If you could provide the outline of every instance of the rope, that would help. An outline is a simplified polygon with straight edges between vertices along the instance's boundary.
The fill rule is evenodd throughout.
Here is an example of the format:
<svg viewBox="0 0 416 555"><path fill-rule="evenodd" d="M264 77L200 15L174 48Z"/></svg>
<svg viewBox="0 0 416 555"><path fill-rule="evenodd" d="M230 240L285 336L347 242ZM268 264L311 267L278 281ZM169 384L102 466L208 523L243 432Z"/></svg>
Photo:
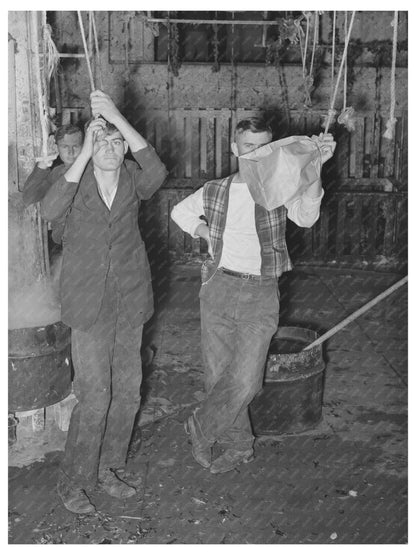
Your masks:
<svg viewBox="0 0 416 555"><path fill-rule="evenodd" d="M347 65L347 51L345 55L344 79L343 102L343 109L339 116L337 120L340 124L344 125L349 132L354 131L355 129L355 111L353 107L347 107L347 76L348 72ZM346 42L348 33L347 29L348 25L348 13L346 10L344 21L344 39Z"/></svg>
<svg viewBox="0 0 416 555"><path fill-rule="evenodd" d="M92 59L93 49L93 34L92 25L91 10L88 15L88 46L89 58Z"/></svg>
<svg viewBox="0 0 416 555"><path fill-rule="evenodd" d="M321 344L336 333L345 327L350 323L363 314L382 300L398 289L403 285L408 282L408 276L406 276L400 280L383 292L367 303L359 309L343 320L330 330L310 344L302 350L307 350L312 348Z"/></svg>
<svg viewBox="0 0 416 555"><path fill-rule="evenodd" d="M97 63L98 75L101 90L103 89L103 85L102 72L100 54L99 48L97 31L96 27L95 16L93 11L91 11L90 14L92 22L92 26L93 30L95 47L96 59Z"/></svg>
<svg viewBox="0 0 416 555"><path fill-rule="evenodd" d="M307 107L311 105L310 92L313 82L313 79L311 75L307 75L306 63L309 38L309 33L311 12L303 12L303 16L306 20L306 32L305 39L304 48L302 48L302 35L303 31L300 24L300 19L298 25L299 43L301 52L302 64L302 68L303 84L305 91L305 98L304 103ZM311 72L312 70L312 62L311 64Z"/></svg>
<svg viewBox="0 0 416 555"><path fill-rule="evenodd" d="M394 116L396 98L395 95L395 72L396 64L397 46L398 24L398 11L394 11L394 18L392 23L394 27L393 36L393 41L392 64L391 70L390 93L391 97L390 110L390 116L388 121L386 125L386 130L382 136L392 141L394 132L395 126L397 120Z"/></svg>
<svg viewBox="0 0 416 555"><path fill-rule="evenodd" d="M336 11L334 11L333 14L333 29L332 44L331 65L331 94L332 94L334 86L335 66L335 47L336 25Z"/></svg>
<svg viewBox="0 0 416 555"><path fill-rule="evenodd" d="M353 11L351 17L350 23L347 36L345 41L344 50L336 82L334 91L333 92L329 110L328 109L328 114L324 133L327 134L329 126L332 120L333 115L335 111L334 109L335 103L336 98L342 72L346 57L346 53L347 51L352 29L355 15L355 11Z"/></svg>
<svg viewBox="0 0 416 555"><path fill-rule="evenodd" d="M42 157L46 158L48 151L48 134L49 136L48 121L46 115L42 82L40 63L38 28L38 17L37 12L31 12L33 35L33 61L35 72L38 103L42 137L42 145L41 149Z"/></svg>
<svg viewBox="0 0 416 555"><path fill-rule="evenodd" d="M90 62L85 34L82 18L81 13L80 11L77 11L80 28L82 39L87 66L90 82L91 90L94 91L95 87L94 80L91 68Z"/></svg>
<svg viewBox="0 0 416 555"><path fill-rule="evenodd" d="M347 51L345 57L344 78L344 97L343 108L345 111L347 104ZM344 28L344 35L345 39L343 40L346 40L347 32L348 14L347 10L345 13Z"/></svg>
<svg viewBox="0 0 416 555"><path fill-rule="evenodd" d="M310 70L309 74L311 78L312 76L314 59L317 41L319 26L319 17L318 12L315 12L314 19L314 31L313 44L311 57Z"/></svg>
<svg viewBox="0 0 416 555"><path fill-rule="evenodd" d="M301 39L300 41L300 45L302 54L303 76L304 80L306 77L306 64L307 50L309 38L309 32L310 20L309 22L310 15L309 13L305 13L304 15L306 19L306 33L305 38L304 49L302 49Z"/></svg>

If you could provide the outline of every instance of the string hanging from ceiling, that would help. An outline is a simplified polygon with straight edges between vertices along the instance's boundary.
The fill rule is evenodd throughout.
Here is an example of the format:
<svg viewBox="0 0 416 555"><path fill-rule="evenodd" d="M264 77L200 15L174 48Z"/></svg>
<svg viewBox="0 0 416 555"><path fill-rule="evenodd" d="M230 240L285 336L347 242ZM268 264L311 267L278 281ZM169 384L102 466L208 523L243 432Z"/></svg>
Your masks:
<svg viewBox="0 0 416 555"><path fill-rule="evenodd" d="M395 115L395 105L396 101L395 90L395 74L396 64L397 48L398 26L398 11L394 11L394 18L391 24L393 27L393 38L392 61L391 71L390 90L390 116L388 122L387 120L386 129L383 135L386 139L392 140L394 135L396 120Z"/></svg>
<svg viewBox="0 0 416 555"><path fill-rule="evenodd" d="M349 25L347 34L345 38L344 50L340 64L336 81L335 86L332 92L329 108L323 124L325 131L323 132L327 133L330 126L334 123L337 112L335 109L335 103L342 74L347 54L348 46L350 39L354 21L355 15L355 11L353 11L351 17Z"/></svg>

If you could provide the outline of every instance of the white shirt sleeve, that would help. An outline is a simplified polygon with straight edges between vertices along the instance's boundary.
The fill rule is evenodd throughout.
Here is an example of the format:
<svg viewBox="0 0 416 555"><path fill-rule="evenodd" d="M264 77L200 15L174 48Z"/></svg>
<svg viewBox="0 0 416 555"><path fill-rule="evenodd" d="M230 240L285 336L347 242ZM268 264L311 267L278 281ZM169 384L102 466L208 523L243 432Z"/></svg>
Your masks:
<svg viewBox="0 0 416 555"><path fill-rule="evenodd" d="M285 204L288 211L288 218L294 222L298 226L307 228L312 227L315 222L319 219L320 211L320 206L324 193L323 188L320 196L315 198L311 198L304 193L300 196Z"/></svg>
<svg viewBox="0 0 416 555"><path fill-rule="evenodd" d="M174 206L171 213L171 217L180 228L195 238L199 237L195 234L195 231L199 225L204 222L199 217L204 214L203 203L203 187L202 187Z"/></svg>

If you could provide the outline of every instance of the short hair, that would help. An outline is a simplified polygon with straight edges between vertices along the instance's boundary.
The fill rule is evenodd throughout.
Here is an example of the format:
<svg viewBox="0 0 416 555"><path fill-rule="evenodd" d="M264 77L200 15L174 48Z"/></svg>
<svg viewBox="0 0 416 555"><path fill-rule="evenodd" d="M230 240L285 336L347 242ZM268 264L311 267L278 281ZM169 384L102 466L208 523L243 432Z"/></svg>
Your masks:
<svg viewBox="0 0 416 555"><path fill-rule="evenodd" d="M248 130L254 133L269 132L272 136L272 130L270 126L264 118L258 116L255 116L239 121L236 126L235 131L235 135L236 135Z"/></svg>
<svg viewBox="0 0 416 555"><path fill-rule="evenodd" d="M105 129L107 133L108 134L112 134L116 132L118 132L123 136L119 129L113 124L109 122L103 118L100 119L104 119L105 123ZM90 123L96 118L92 117L85 123L84 127L85 133Z"/></svg>
<svg viewBox="0 0 416 555"><path fill-rule="evenodd" d="M83 139L84 134L81 128L76 125L72 124L65 124L59 127L58 127L54 134L55 140L56 143L64 138L65 135L71 135L76 133L80 133Z"/></svg>

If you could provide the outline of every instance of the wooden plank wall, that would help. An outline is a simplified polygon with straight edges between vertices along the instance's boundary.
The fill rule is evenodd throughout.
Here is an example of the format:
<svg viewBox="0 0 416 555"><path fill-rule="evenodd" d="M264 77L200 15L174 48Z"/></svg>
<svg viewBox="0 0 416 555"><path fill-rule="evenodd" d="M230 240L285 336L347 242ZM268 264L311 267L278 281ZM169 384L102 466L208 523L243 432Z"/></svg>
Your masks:
<svg viewBox="0 0 416 555"><path fill-rule="evenodd" d="M302 229L289 222L287 236L290 251L294 260L315 263L356 265L366 267L379 264L389 267L403 266L407 259L407 114L398 115L394 140L390 141L383 137L388 114L361 113L357 115L355 130L350 133L340 126L336 126L333 132L337 140L336 156L324 167L323 180L326 191L319 221L310 229ZM148 205L149 218L159 218L160 237L174 258L198 256L206 252L206 242L191 238L180 230L169 217L172 207L209 179L225 176L236 170L236 160L229 148L236 121L261 113L255 110L238 110L234 114L230 110L199 109L195 110L174 110L169 113L159 110L147 112L144 132L168 167L171 175L164 187ZM313 112L292 112L283 137L292 134L319 134L325 113Z"/></svg>
<svg viewBox="0 0 416 555"><path fill-rule="evenodd" d="M168 112L164 110L147 110L144 123L138 121L138 127L155 147L170 171L171 180L167 186L175 186L175 179L189 179L192 188L192 180L217 178L233 172L236 168L236 160L229 148L236 122L246 117L261 114L260 110L251 110L239 109L234 112L228 109L179 109ZM383 137L389 114L367 113L359 113L356 117L356 129L350 133L343 127L337 124L333 132L338 142L336 153L332 165L338 178L367 178L372 180L385 177L391 178L404 185L407 181L407 113L397 114L395 139L391 141ZM321 124L325 115L323 112L303 111L292 111L282 136L293 134L300 135L319 134L322 130ZM274 137L279 138L279 129ZM182 180L177 185L182 186Z"/></svg>
<svg viewBox="0 0 416 555"><path fill-rule="evenodd" d="M407 195L401 192L338 191L328 197L322 207L320 219L311 229L300 228L288 220L287 240L292 259L299 263L355 266L365 268L402 269L407 263ZM175 259L198 257L207 253L205 240L193 239L182 231L169 216L173 206L191 193L190 188L171 188L160 190L152 200L147 203L146 210L153 225L162 230L158 239L164 242L171 256Z"/></svg>
<svg viewBox="0 0 416 555"><path fill-rule="evenodd" d="M337 141L335 157L323 167L323 182L326 192L321 209L320 220L310 229L300 228L288 221L287 239L290 252L295 262L356 265L363 267L381 266L392 269L405 266L407 259L407 183L408 177L407 154L407 113L396 114L397 120L394 140L390 141L383 136L389 114L357 113L355 128L351 133L337 124L332 131ZM240 109L233 112L228 109L181 109L168 112L164 110L147 110L143 118L133 123L154 146L169 170L169 179L152 200L146 203L143 210L145 225L144 234L150 236L150 249L156 243L155 251L168 252L176 259L198 257L206 253L206 243L183 233L169 217L173 206L208 180L228 175L237 169L236 158L231 154L230 146L236 121L262 113L258 110ZM289 135L320 134L325 113L309 111L293 111L279 127L272 116L271 123L275 131L275 139ZM65 108L64 122L76 122L79 118L79 108Z"/></svg>

